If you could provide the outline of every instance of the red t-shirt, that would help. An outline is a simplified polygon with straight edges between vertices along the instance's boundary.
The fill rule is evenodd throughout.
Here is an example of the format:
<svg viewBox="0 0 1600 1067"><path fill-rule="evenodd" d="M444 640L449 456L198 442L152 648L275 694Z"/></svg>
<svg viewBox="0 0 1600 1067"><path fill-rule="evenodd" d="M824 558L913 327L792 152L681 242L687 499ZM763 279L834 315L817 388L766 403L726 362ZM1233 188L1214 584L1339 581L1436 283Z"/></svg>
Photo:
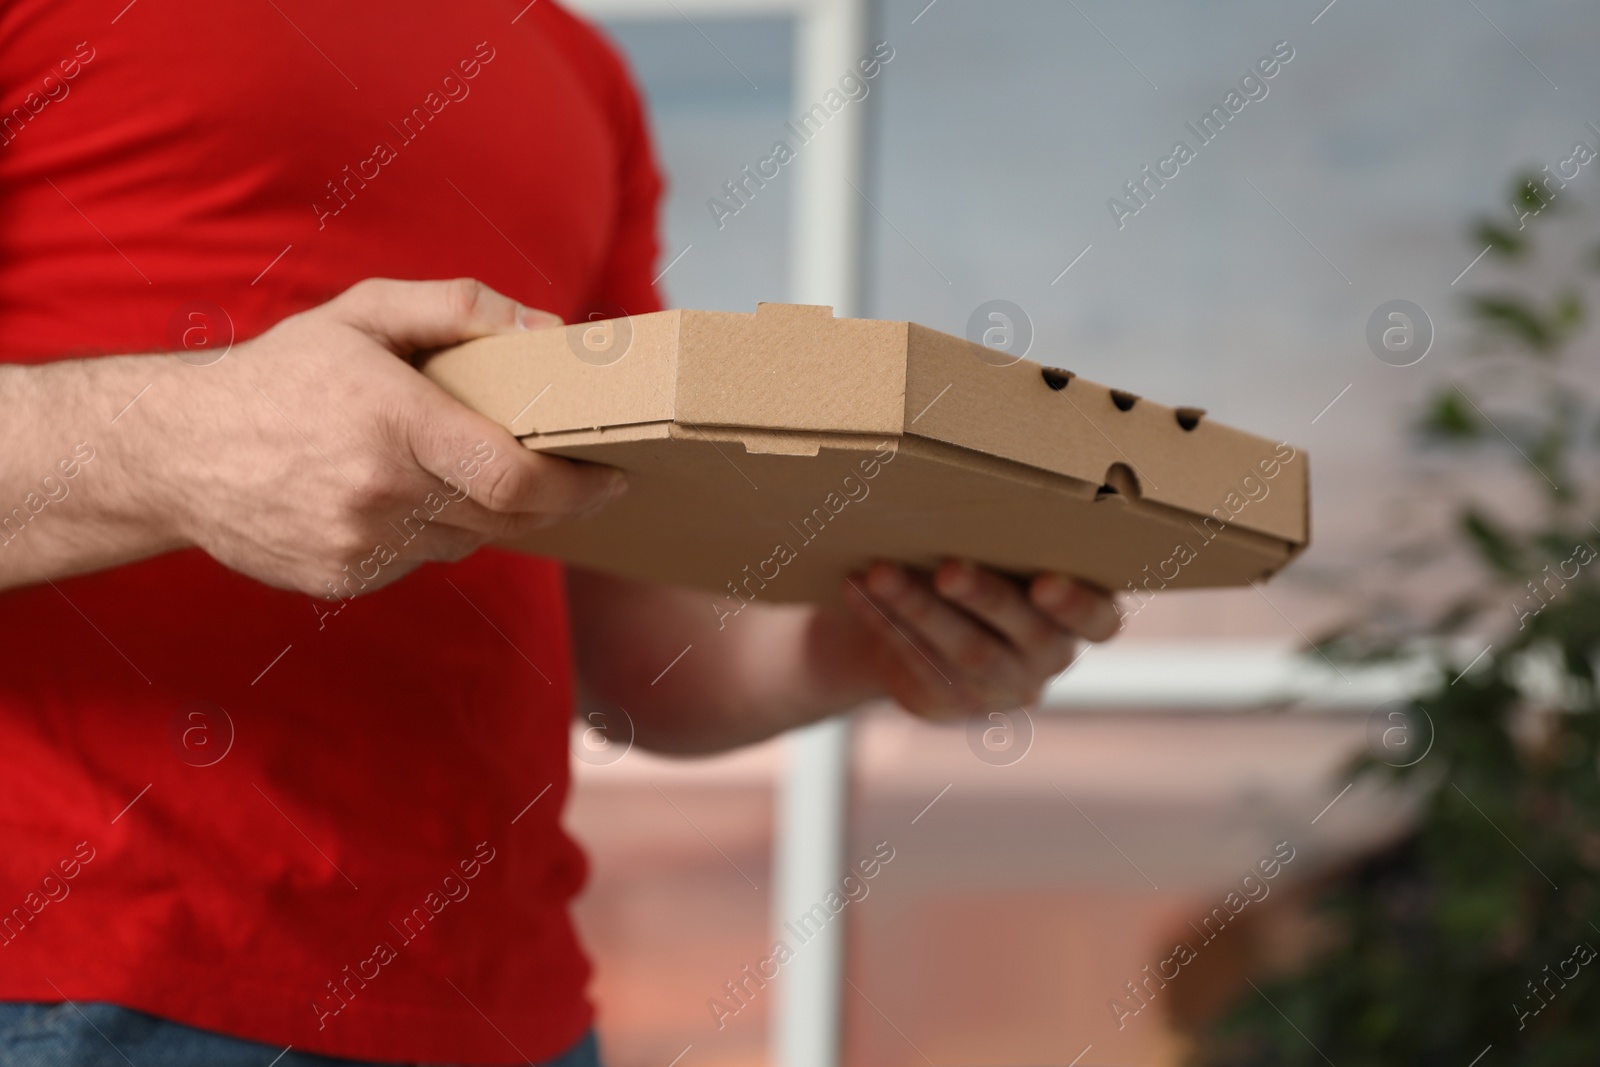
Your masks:
<svg viewBox="0 0 1600 1067"><path fill-rule="evenodd" d="M190 550L103 573L0 593L0 999L110 1001L195 1026L306 1051L367 1059L505 1063L552 1057L590 1026L586 965L566 910L585 877L585 858L558 825L566 791L572 669L562 575L556 564L488 549L455 566L432 565L327 617L327 603L259 585ZM465 0L455 3L0 0L0 359L14 362L169 349L169 321L196 300L221 306L241 341L369 276L477 279L571 320L592 300L640 312L658 309L651 282L659 186L640 106L623 66L599 36L549 0ZM91 492L117 439L110 409L103 424L61 428L67 489L15 537L51 537L50 513Z"/></svg>

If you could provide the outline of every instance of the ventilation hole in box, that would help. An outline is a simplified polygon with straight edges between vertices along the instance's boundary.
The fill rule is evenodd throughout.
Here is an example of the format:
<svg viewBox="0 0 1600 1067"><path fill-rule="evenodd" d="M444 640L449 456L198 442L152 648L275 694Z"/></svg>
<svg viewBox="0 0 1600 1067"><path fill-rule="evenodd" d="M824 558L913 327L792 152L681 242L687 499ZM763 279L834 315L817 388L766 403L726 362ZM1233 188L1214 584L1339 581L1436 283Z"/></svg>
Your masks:
<svg viewBox="0 0 1600 1067"><path fill-rule="evenodd" d="M1184 431L1193 431L1199 424L1205 413L1204 409L1189 407L1176 408L1174 413L1177 422Z"/></svg>
<svg viewBox="0 0 1600 1067"><path fill-rule="evenodd" d="M1118 409L1124 412L1130 411L1139 399L1137 395L1125 391L1113 389L1110 393L1113 402Z"/></svg>
<svg viewBox="0 0 1600 1067"><path fill-rule="evenodd" d="M1050 367L1041 367L1041 375L1044 381L1052 390L1059 391L1065 388L1075 376L1073 372Z"/></svg>
<svg viewBox="0 0 1600 1067"><path fill-rule="evenodd" d="M1107 469L1104 482L1096 492L1095 499L1100 500L1110 496L1121 496L1131 499L1139 499L1142 493L1139 481L1135 473L1127 463L1116 462Z"/></svg>

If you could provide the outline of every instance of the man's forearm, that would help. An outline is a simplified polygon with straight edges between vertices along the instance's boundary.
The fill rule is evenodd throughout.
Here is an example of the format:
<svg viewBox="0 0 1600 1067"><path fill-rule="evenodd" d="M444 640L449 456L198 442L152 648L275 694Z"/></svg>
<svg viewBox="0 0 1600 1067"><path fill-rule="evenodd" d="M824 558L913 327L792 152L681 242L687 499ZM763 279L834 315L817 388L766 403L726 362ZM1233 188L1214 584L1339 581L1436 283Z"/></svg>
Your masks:
<svg viewBox="0 0 1600 1067"><path fill-rule="evenodd" d="M125 563L177 547L180 541L162 518L161 507L144 484L140 453L146 428L137 409L165 384L177 361L167 356L125 356L62 361L36 366L0 365L0 590Z"/></svg>
<svg viewBox="0 0 1600 1067"><path fill-rule="evenodd" d="M647 748L677 754L700 754L748 744L847 709L881 694L872 675L854 667L860 661L847 646L853 632L847 625L818 625L818 608L799 605L755 605L722 627L706 595L574 569L569 573L579 672L591 697L625 708L633 722L637 742Z"/></svg>
<svg viewBox="0 0 1600 1067"><path fill-rule="evenodd" d="M106 357L28 367L0 364L0 589L124 563L187 545L199 546L220 563L264 583L317 596L347 596L392 582L428 560L458 560L495 538L511 539L599 506L626 486L618 471L529 452L499 425L451 398L401 357L470 339L556 325L559 320L467 279L419 283L370 278L321 306L290 317L203 367L167 355ZM449 510L429 508L426 534L374 573L348 576L372 563L373 546L389 536L389 524L443 493L451 494Z"/></svg>

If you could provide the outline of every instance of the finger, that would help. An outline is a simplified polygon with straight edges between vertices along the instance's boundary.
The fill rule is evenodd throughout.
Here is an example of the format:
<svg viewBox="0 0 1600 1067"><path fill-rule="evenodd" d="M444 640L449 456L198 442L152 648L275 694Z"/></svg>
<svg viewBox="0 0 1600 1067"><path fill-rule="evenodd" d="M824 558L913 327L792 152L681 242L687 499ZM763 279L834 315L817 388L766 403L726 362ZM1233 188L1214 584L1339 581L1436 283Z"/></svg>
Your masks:
<svg viewBox="0 0 1600 1067"><path fill-rule="evenodd" d="M427 528L422 536L406 547L408 555L414 548L418 559L448 562L456 562L464 559L483 546L488 539L478 532L450 526L439 521Z"/></svg>
<svg viewBox="0 0 1600 1067"><path fill-rule="evenodd" d="M476 479L469 483L470 497L488 511L505 516L525 516L546 520L534 523L534 529L558 521L585 517L624 494L627 487L626 477L616 468L537 453L519 446L483 465ZM514 533L524 526L512 521L503 532Z"/></svg>
<svg viewBox="0 0 1600 1067"><path fill-rule="evenodd" d="M492 511L469 497L462 498L436 519L441 524L472 532L489 541L507 543L514 543L559 522L574 522L586 519L603 509L607 501L586 510L579 510L568 513L508 513Z"/></svg>
<svg viewBox="0 0 1600 1067"><path fill-rule="evenodd" d="M529 308L475 280L462 278L445 281L403 281L370 278L351 287L328 305L329 311L397 354L405 355L418 350L436 348L490 335L560 325L561 319L554 314Z"/></svg>
<svg viewBox="0 0 1600 1067"><path fill-rule="evenodd" d="M1089 586L1058 575L1040 575L1031 584L1029 593L1030 601L1060 625L1091 641L1104 641L1120 630L1121 616L1112 597Z"/></svg>
<svg viewBox="0 0 1600 1067"><path fill-rule="evenodd" d="M950 561L941 566L934 574L934 587L941 594L1009 640L1023 658L1038 671L1049 674L1058 672L1071 662L1075 646L1073 635L1030 603L1024 591L1014 582L998 574L963 561Z"/></svg>
<svg viewBox="0 0 1600 1067"><path fill-rule="evenodd" d="M436 526L471 535L479 541L515 541L559 520L560 516L522 513L505 513L492 511L463 493L459 482L452 487L439 482L419 498L424 502L410 511L391 520L393 525L408 529L425 528Z"/></svg>
<svg viewBox="0 0 1600 1067"><path fill-rule="evenodd" d="M413 378L418 396L402 408L400 430L417 464L458 491L463 487L483 509L497 514L546 516L552 521L583 515L620 496L626 489L626 479L617 468L575 461L532 451L499 425L462 405L419 374ZM482 523L476 528L502 536L502 532Z"/></svg>
<svg viewBox="0 0 1600 1067"><path fill-rule="evenodd" d="M954 670L936 664L929 650L922 648L904 631L898 627L879 604L864 591L858 579L847 578L843 596L847 605L878 640L886 658L884 666L891 676L887 679L889 691L906 710L931 717L944 717L968 696L951 676Z"/></svg>
<svg viewBox="0 0 1600 1067"><path fill-rule="evenodd" d="M925 581L892 564L880 563L872 566L866 574L865 591L886 606L889 613L908 627L945 660L956 667L971 683L984 690L1014 690L1028 686L1025 669L1015 649L1001 637L967 614L939 597Z"/></svg>

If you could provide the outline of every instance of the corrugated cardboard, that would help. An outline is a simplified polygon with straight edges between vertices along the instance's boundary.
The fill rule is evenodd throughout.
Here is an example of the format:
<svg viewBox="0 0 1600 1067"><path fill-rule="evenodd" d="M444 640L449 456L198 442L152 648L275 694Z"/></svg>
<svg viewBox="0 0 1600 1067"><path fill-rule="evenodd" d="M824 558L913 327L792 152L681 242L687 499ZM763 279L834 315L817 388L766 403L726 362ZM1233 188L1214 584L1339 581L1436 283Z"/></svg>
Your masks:
<svg viewBox="0 0 1600 1067"><path fill-rule="evenodd" d="M677 310L472 341L430 357L423 371L452 395L507 427L532 449L619 467L629 474L629 494L591 519L542 531L515 547L595 568L712 591L734 606L749 600L821 600L836 597L846 575L879 558L930 568L958 556L1020 576L1056 570L1116 591L1237 585L1273 575L1308 542L1308 459L1295 449L1218 424L1195 409L1174 409L1024 360L1009 364L994 350L911 323L833 318L830 308L762 303L755 314Z"/></svg>

